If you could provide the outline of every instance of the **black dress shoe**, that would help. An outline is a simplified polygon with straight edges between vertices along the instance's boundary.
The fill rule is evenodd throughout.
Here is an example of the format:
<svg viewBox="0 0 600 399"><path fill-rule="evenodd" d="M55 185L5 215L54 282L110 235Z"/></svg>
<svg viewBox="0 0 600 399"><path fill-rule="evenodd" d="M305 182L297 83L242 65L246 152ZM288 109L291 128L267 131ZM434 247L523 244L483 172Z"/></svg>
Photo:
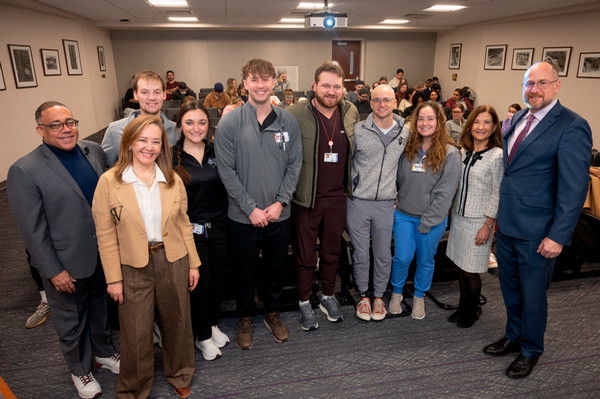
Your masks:
<svg viewBox="0 0 600 399"><path fill-rule="evenodd" d="M493 356L503 356L512 353L520 352L520 346L518 343L510 341L505 336L498 341L487 346L483 348L483 352L488 355Z"/></svg>
<svg viewBox="0 0 600 399"><path fill-rule="evenodd" d="M534 367L537 363L538 359L529 358L521 354L510 364L510 365L506 371L506 375L511 378L516 379L523 378L529 376Z"/></svg>

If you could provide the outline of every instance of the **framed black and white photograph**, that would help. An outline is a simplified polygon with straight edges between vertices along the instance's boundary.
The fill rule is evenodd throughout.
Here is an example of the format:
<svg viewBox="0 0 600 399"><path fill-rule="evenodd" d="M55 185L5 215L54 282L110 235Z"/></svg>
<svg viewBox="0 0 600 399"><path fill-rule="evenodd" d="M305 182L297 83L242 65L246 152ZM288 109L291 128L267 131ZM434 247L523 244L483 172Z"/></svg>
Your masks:
<svg viewBox="0 0 600 399"><path fill-rule="evenodd" d="M27 45L13 45L9 44L8 47L15 79L16 87L21 88L37 87L37 82L31 49L31 47Z"/></svg>
<svg viewBox="0 0 600 399"><path fill-rule="evenodd" d="M82 69L80 56L78 42L74 40L67 40L63 39L63 42L68 75L82 75Z"/></svg>
<svg viewBox="0 0 600 399"><path fill-rule="evenodd" d="M61 75L61 72L59 56L59 51L56 49L40 49L42 61L43 71L45 76L57 76Z"/></svg>
<svg viewBox="0 0 600 399"><path fill-rule="evenodd" d="M459 44L451 44L450 46L449 61L449 69L460 69L461 52L462 48L462 44L458 43Z"/></svg>
<svg viewBox="0 0 600 399"><path fill-rule="evenodd" d="M505 70L505 64L507 45L487 45L486 48L484 70Z"/></svg>
<svg viewBox="0 0 600 399"><path fill-rule="evenodd" d="M572 47L551 47L547 48L543 48L542 61L547 61L553 63L558 66L559 70L559 76L566 77L568 73L570 58Z"/></svg>
<svg viewBox="0 0 600 399"><path fill-rule="evenodd" d="M513 50L513 58L511 68L513 70L526 70L532 65L534 50L533 48L517 48Z"/></svg>
<svg viewBox="0 0 600 399"><path fill-rule="evenodd" d="M104 47L102 46L97 46L97 48L99 63L100 71L106 71L106 65Z"/></svg>
<svg viewBox="0 0 600 399"><path fill-rule="evenodd" d="M580 53L579 66L578 65L577 77L586 78L600 78L600 51L595 53Z"/></svg>
<svg viewBox="0 0 600 399"><path fill-rule="evenodd" d="M3 72L1 64L0 65L0 91L6 90L6 87Z"/></svg>

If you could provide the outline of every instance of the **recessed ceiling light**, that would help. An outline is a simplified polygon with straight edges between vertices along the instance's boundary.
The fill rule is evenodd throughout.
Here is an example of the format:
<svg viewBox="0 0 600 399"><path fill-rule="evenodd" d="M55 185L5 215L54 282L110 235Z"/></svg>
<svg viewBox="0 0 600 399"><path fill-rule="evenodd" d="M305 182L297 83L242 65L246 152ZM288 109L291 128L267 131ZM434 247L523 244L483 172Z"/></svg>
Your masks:
<svg viewBox="0 0 600 399"><path fill-rule="evenodd" d="M422 11L444 12L446 12L457 11L468 7L465 6L459 5L458 5L435 5L433 6L428 8Z"/></svg>
<svg viewBox="0 0 600 399"><path fill-rule="evenodd" d="M171 8L180 7L189 7L187 1L185 0L147 0L152 6L157 7L173 7Z"/></svg>
<svg viewBox="0 0 600 399"><path fill-rule="evenodd" d="M324 7L324 3L322 2L301 2L297 7L297 9L305 9L309 10L316 9L320 9ZM334 4L330 3L328 3L328 7L330 8L334 6Z"/></svg>
<svg viewBox="0 0 600 399"><path fill-rule="evenodd" d="M304 21L304 19L302 18L283 18L278 22L285 23L303 23Z"/></svg>
<svg viewBox="0 0 600 399"><path fill-rule="evenodd" d="M386 24L404 24L410 22L409 20L403 19L387 19L382 21L379 23Z"/></svg>
<svg viewBox="0 0 600 399"><path fill-rule="evenodd" d="M198 21L197 17L175 17L172 16L168 17L168 20L172 22L198 22Z"/></svg>

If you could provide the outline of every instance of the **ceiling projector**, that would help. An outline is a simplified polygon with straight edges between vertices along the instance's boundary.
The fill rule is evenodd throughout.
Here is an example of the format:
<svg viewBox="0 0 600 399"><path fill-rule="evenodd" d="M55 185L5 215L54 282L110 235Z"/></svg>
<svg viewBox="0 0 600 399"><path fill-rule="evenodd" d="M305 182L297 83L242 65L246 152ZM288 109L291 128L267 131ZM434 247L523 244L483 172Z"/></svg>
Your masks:
<svg viewBox="0 0 600 399"><path fill-rule="evenodd" d="M305 28L324 28L328 29L339 28L346 28L348 24L348 18L346 13L318 12L320 13L311 13L305 16Z"/></svg>

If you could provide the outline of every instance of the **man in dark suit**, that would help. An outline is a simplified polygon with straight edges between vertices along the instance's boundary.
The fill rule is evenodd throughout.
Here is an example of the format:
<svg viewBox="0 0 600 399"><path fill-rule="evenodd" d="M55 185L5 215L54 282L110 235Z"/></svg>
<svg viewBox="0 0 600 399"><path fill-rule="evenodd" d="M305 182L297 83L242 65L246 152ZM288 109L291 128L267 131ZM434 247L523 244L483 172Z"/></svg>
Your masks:
<svg viewBox="0 0 600 399"><path fill-rule="evenodd" d="M40 272L64 356L71 372L71 378L81 398L94 398L103 391L91 373L92 361L101 367L108 367L114 374L119 374L120 358L111 342L109 332L106 327L106 283L101 265L99 261L95 228L91 211L91 203L98 179L107 167L103 149L98 144L87 141L78 141L78 122L66 106L53 100L39 106L35 113L37 133L43 138L43 143L29 154L20 159L9 169L7 181L8 197L18 229L31 255L32 262Z"/></svg>
<svg viewBox="0 0 600 399"><path fill-rule="evenodd" d="M505 173L501 184L498 217L497 250L500 283L507 312L505 336L498 341L485 347L484 352L489 355L500 356L515 352L521 352L507 369L506 376L513 378L523 378L530 374L542 352L547 319L547 292L552 276L555 259L561 252L564 245L569 245L587 193L592 140L591 129L583 118L561 105L557 98L561 84L556 65L546 62L538 62L530 67L525 74L523 85L523 99L527 107L514 116L512 126L503 139Z"/></svg>

